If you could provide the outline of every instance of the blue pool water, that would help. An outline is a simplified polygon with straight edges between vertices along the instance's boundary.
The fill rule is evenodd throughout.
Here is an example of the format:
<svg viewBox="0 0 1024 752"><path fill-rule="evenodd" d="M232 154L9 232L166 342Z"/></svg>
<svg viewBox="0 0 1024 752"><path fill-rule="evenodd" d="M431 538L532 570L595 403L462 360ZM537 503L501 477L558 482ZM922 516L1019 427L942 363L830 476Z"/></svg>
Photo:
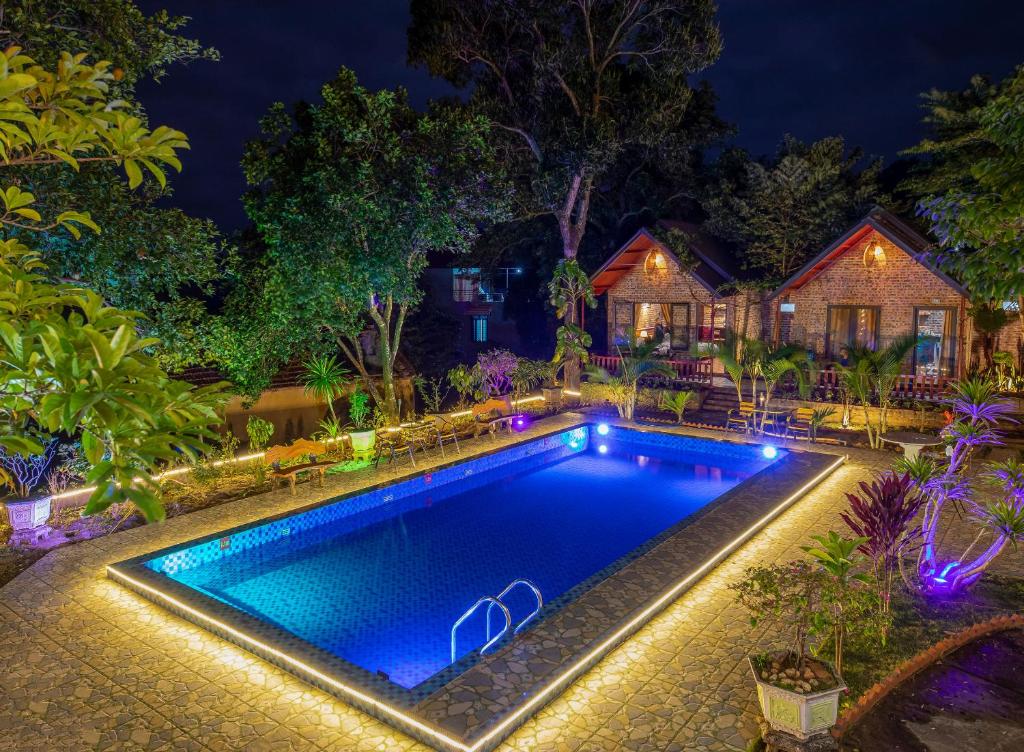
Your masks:
<svg viewBox="0 0 1024 752"><path fill-rule="evenodd" d="M607 438L581 430L547 450L506 462L475 460L456 466L459 478L427 478L398 486L391 496L377 492L378 505L308 526L278 521L252 533L259 538L232 556L229 538L204 544L204 555L181 552L151 560L146 565L176 580L290 632L372 673L381 672L404 688L414 687L449 665L451 624L481 596L498 594L512 579L528 578L550 603L771 463L753 447L732 447L691 439L678 440L616 429ZM459 629L459 655L478 649L484 641L483 609ZM506 599L515 623L535 607L531 594L521 588ZM336 503L359 507L350 498Z"/></svg>

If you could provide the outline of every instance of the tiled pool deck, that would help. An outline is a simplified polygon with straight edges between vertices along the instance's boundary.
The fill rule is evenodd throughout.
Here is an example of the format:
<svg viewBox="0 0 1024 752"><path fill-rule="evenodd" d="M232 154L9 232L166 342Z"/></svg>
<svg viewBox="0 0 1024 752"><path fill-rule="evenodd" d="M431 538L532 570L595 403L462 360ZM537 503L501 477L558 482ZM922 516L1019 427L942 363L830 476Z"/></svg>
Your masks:
<svg viewBox="0 0 1024 752"><path fill-rule="evenodd" d="M105 565L231 526L276 514L379 481L371 470L329 477L323 490L306 483L295 498L284 489L54 551L0 590L0 749L21 750L232 750L427 750L424 746L275 667L152 604L104 577ZM725 588L751 563L794 557L809 535L836 525L835 513L845 506L843 493L888 464L894 455L842 449L851 459L622 645L570 685L568 689L515 732L500 748L510 750L742 750L755 731L756 701L744 661L746 654L768 643L766 630L752 628ZM567 415L543 421L524 435L499 438L501 444L576 423L580 417ZM465 448L464 457L493 449L496 444L484 438ZM407 465L384 471L397 478L411 470Z"/></svg>

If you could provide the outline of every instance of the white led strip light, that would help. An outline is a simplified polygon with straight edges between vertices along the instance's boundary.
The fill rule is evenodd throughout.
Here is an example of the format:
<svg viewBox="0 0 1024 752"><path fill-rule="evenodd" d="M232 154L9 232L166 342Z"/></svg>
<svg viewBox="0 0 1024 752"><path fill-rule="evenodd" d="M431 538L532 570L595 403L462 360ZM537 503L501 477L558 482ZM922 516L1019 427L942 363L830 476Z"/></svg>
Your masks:
<svg viewBox="0 0 1024 752"><path fill-rule="evenodd" d="M395 707L325 674L300 660L200 611L153 587L121 572L112 565L106 566L108 576L145 592L213 627L229 634L258 651L262 651L321 681L360 703L364 703L444 744L462 752L475 752L506 731L521 718L544 702L626 636L680 594L682 590L725 558L779 514L845 462L849 458L844 454L816 476L723 547L697 569L678 582L616 631L564 670L481 738L469 745Z"/></svg>

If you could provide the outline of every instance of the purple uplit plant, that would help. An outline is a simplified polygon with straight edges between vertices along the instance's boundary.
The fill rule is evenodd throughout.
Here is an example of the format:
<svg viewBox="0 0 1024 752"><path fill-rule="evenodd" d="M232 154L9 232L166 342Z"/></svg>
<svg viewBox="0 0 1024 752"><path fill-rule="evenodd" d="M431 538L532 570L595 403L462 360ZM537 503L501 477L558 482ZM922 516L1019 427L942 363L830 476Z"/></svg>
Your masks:
<svg viewBox="0 0 1024 752"><path fill-rule="evenodd" d="M995 383L981 379L971 379L952 384L954 394L951 403L954 419L944 430L945 437L952 442L946 467L936 465L932 473L920 475L914 479L925 498L921 527L922 544L917 562L921 588L926 592L955 594L973 585L1008 544L1015 544L1024 534L1024 466L1017 459L993 464L981 478L997 485L1002 492L1003 499L985 503L975 500L972 486L967 474L971 458L979 447L1002 445L1001 434L995 429L998 421L1013 421L1007 416L1012 406L998 396ZM966 506L981 529L960 557L941 559L936 546L944 507L949 502ZM968 557L986 535L992 536L988 546L973 558Z"/></svg>
<svg viewBox="0 0 1024 752"><path fill-rule="evenodd" d="M481 385L487 397L500 397L509 394L513 387L513 373L518 365L519 359L514 353L503 349L495 349L478 355L477 366L480 376Z"/></svg>
<svg viewBox="0 0 1024 752"><path fill-rule="evenodd" d="M41 454L24 456L16 453L8 452L0 447L0 466L9 478L8 485L16 498L27 499L43 483L48 469L56 453L58 446L58 441L51 441L43 444L44 448Z"/></svg>

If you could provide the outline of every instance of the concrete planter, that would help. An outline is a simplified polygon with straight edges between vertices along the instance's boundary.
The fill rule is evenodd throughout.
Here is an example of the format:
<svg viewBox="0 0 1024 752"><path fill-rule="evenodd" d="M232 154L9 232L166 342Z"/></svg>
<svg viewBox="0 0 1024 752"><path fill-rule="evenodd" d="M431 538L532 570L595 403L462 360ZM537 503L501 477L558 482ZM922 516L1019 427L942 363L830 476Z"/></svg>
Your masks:
<svg viewBox="0 0 1024 752"><path fill-rule="evenodd" d="M46 495L28 499L6 500L4 504L6 508L9 522L16 536L45 526L51 512L51 496Z"/></svg>
<svg viewBox="0 0 1024 752"><path fill-rule="evenodd" d="M350 431L349 435L352 445L354 454L366 454L372 451L375 445L376 431L373 429Z"/></svg>
<svg viewBox="0 0 1024 752"><path fill-rule="evenodd" d="M847 687L842 679L833 673L838 683L837 687L815 692L797 693L777 686L761 679L752 656L747 658L757 686L758 699L765 719L772 729L784 732L803 740L827 732L836 722L840 697Z"/></svg>

